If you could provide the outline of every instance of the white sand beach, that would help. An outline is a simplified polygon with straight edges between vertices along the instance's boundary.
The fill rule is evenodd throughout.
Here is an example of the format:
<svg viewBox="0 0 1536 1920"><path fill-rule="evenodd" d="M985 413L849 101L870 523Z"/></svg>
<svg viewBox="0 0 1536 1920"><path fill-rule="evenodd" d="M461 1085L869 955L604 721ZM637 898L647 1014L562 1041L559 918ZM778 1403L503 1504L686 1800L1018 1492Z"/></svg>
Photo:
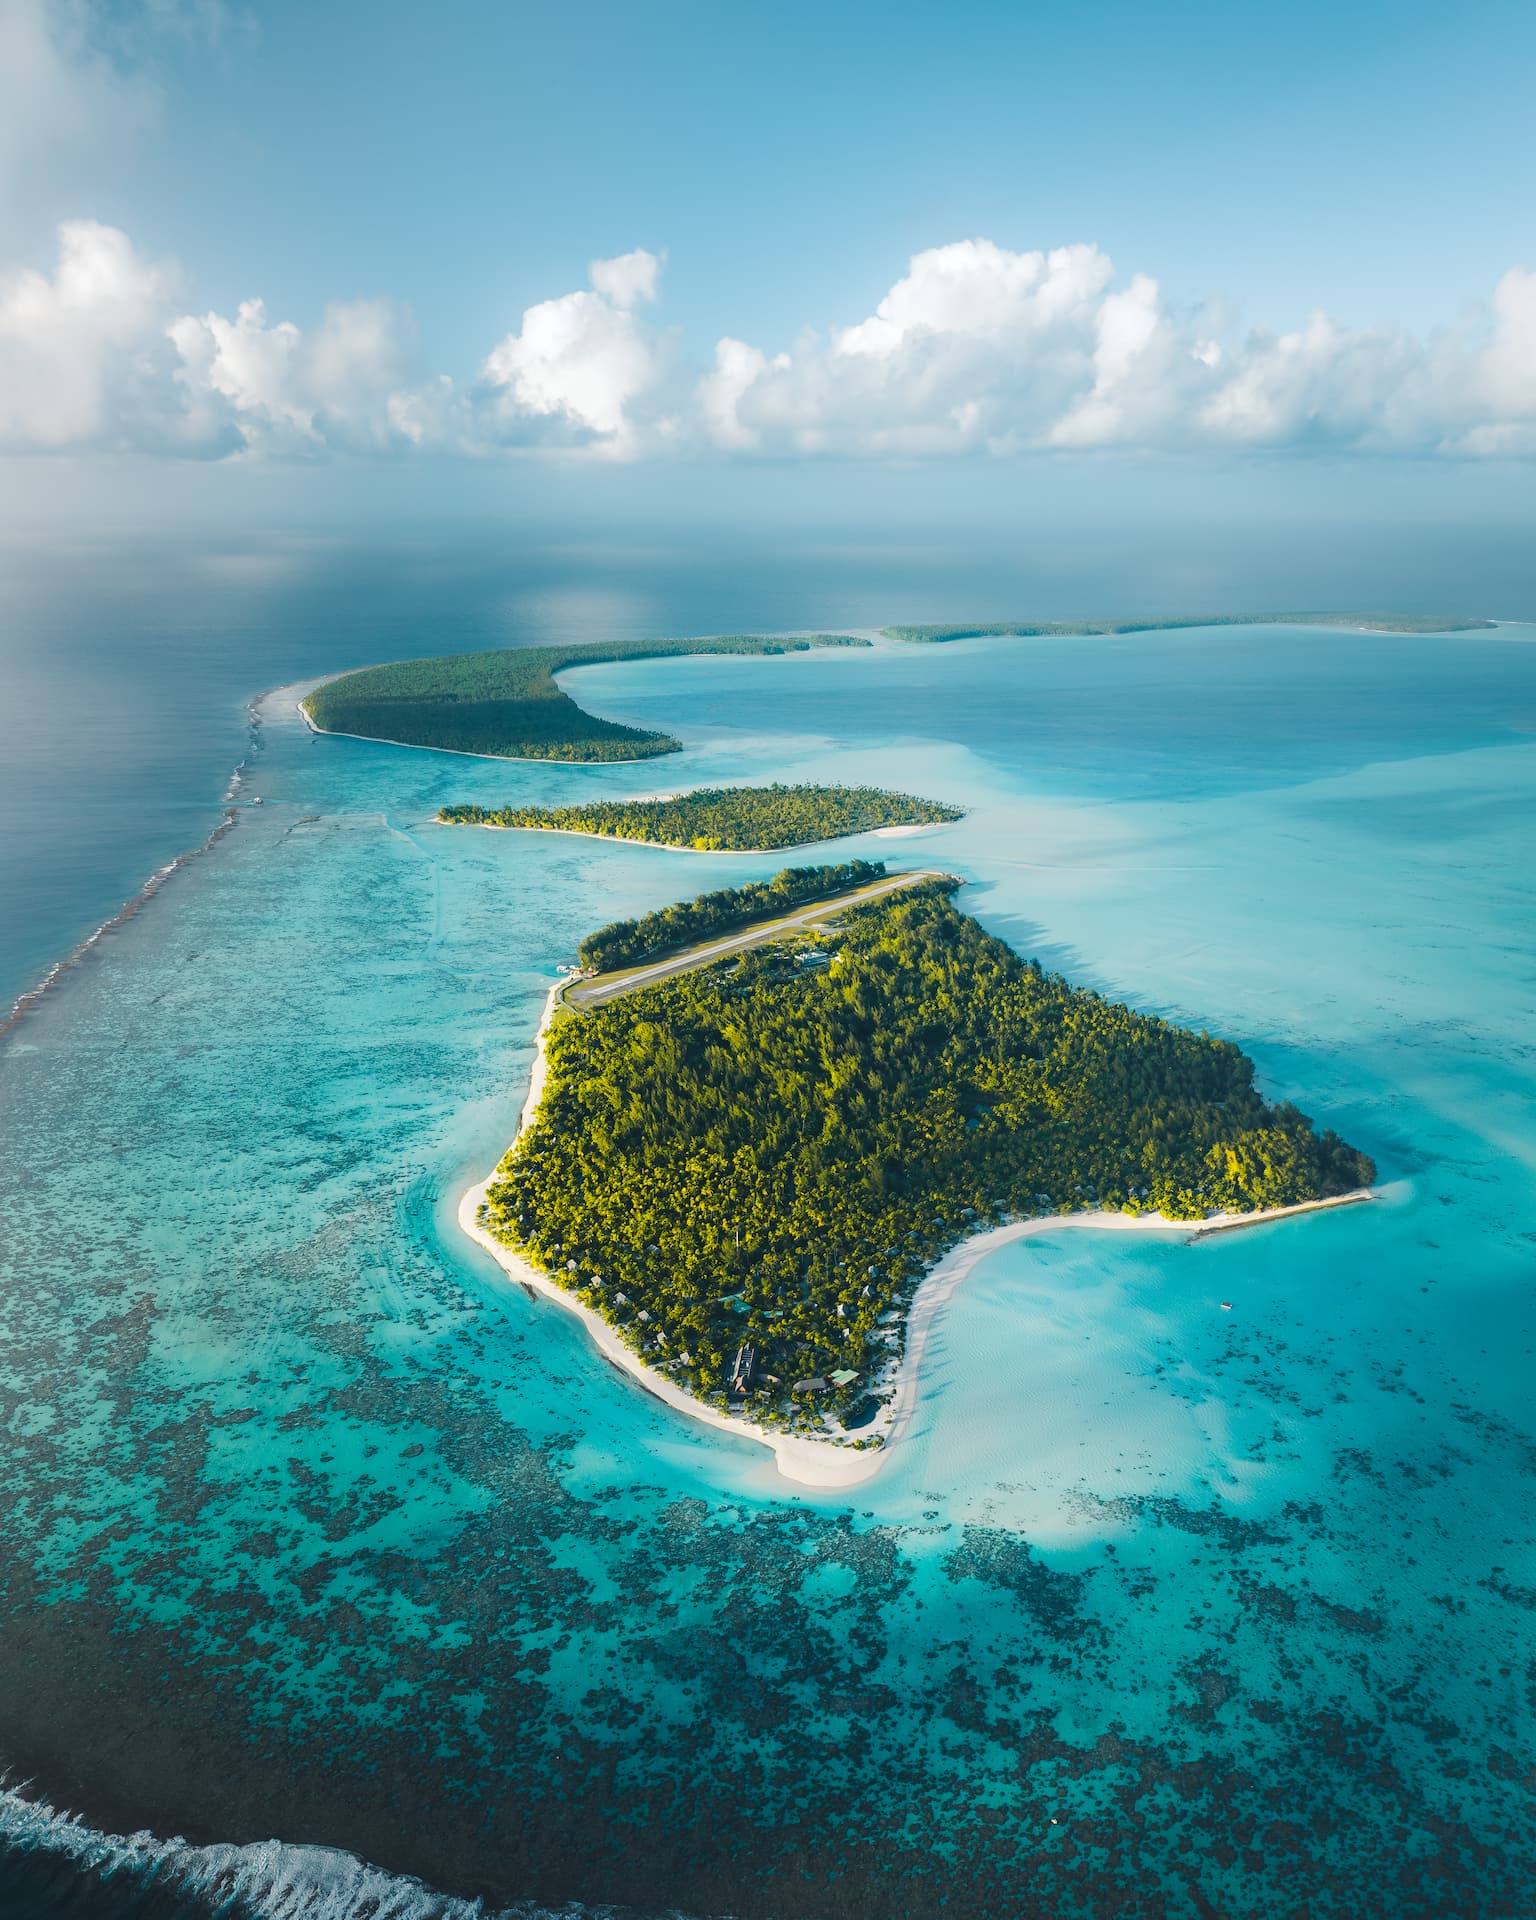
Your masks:
<svg viewBox="0 0 1536 1920"><path fill-rule="evenodd" d="M896 1389L890 1402L868 1431L885 1435L885 1445L875 1457L884 1461L908 1429L916 1408L923 1357L937 1320L975 1266L997 1249L1016 1240L1074 1229L1146 1234L1176 1234L1188 1242L1213 1234L1374 1199L1372 1190L1364 1189L1317 1201L1247 1213L1217 1213L1198 1220L1175 1220L1161 1214L1133 1214L1096 1210L1070 1215L1046 1215L1009 1223L973 1235L951 1251L923 1279L910 1307L900 1361L893 1376L888 1376L881 1390Z"/></svg>
<svg viewBox="0 0 1536 1920"><path fill-rule="evenodd" d="M798 854L827 846L838 840L860 838L865 832L870 837L903 837L930 832L951 822L912 823L865 830L854 829L819 840L767 848L750 847L702 848L676 843L661 842L638 836L562 827L536 826L506 826L494 821L472 822L475 827L489 831L542 833L597 840L610 844L638 846L691 855L708 854L742 856L770 856ZM437 823L452 826L458 823Z"/></svg>

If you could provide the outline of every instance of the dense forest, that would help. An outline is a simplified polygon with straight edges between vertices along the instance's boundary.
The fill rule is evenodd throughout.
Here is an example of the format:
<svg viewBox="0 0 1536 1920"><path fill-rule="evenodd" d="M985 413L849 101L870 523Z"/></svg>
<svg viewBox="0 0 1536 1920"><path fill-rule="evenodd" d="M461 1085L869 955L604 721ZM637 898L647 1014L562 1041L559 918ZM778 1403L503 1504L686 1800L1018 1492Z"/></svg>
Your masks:
<svg viewBox="0 0 1536 1920"><path fill-rule="evenodd" d="M486 1224L613 1322L640 1355L701 1395L725 1404L739 1350L753 1348L748 1410L768 1423L817 1427L828 1410L865 1425L885 1362L897 1350L918 1276L967 1234L1010 1218L1099 1206L1195 1218L1212 1209L1250 1210L1350 1191L1375 1177L1370 1160L1288 1104L1270 1106L1254 1088L1252 1063L1233 1045L1135 1012L1040 970L954 908L944 881L851 912L835 943L766 946L556 1021L548 1038L549 1081L537 1116L490 1186Z"/></svg>
<svg viewBox="0 0 1536 1920"><path fill-rule="evenodd" d="M593 800L579 805L487 808L471 805L443 806L437 817L442 823L573 831L697 850L772 850L861 833L888 826L947 822L962 818L962 809L902 793L877 788L775 783L764 787L707 788L665 798L624 801Z"/></svg>
<svg viewBox="0 0 1536 1920"><path fill-rule="evenodd" d="M869 642L846 635L815 634L784 639L749 635L582 646L511 649L414 660L347 673L317 689L302 704L318 729L419 746L492 756L586 762L633 760L679 750L680 743L669 735L628 726L587 713L557 687L555 674L576 666L697 654L776 654L824 646L867 646Z"/></svg>
<svg viewBox="0 0 1536 1920"><path fill-rule="evenodd" d="M612 923L584 939L577 953L582 968L601 974L636 966L659 956L763 920L772 919L799 906L879 879L886 873L884 863L855 860L846 863L784 869L771 880L714 891L631 920Z"/></svg>
<svg viewBox="0 0 1536 1920"><path fill-rule="evenodd" d="M932 643L995 636L1030 637L1082 637L1214 627L1270 625L1336 627L1384 633L1423 634L1491 629L1495 622L1474 617L1357 613L1293 612L1122 619L1117 621L1012 623L892 626L882 630L886 638L905 642Z"/></svg>

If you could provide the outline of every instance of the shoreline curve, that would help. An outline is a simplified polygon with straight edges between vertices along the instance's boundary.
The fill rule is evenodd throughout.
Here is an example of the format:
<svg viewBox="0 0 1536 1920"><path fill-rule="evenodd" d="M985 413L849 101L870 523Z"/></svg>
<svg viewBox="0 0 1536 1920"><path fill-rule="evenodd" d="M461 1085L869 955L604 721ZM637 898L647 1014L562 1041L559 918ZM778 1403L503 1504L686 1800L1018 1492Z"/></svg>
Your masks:
<svg viewBox="0 0 1536 1920"><path fill-rule="evenodd" d="M916 1410L922 1361L937 1321L974 1267L990 1253L1013 1241L1067 1229L1182 1235L1187 1245L1212 1234L1373 1200L1373 1188L1250 1213L1217 1213L1194 1221L1096 1210L1077 1214L1032 1216L973 1234L954 1248L923 1277L908 1309L902 1353L894 1376L882 1380L872 1391L896 1390L882 1411L857 1437L880 1440L879 1446L858 1448L829 1434L823 1439L787 1434L714 1408L638 1358L603 1317L488 1232L477 1218L488 1189L538 1111L547 1078L547 1037L565 980L557 980L547 995L535 1040L535 1054L516 1135L489 1175L462 1192L456 1212L458 1227L496 1262L506 1275L579 1318L599 1352L653 1397L702 1424L770 1448L781 1477L796 1484L821 1490L854 1487L875 1478L910 1429Z"/></svg>
<svg viewBox="0 0 1536 1920"><path fill-rule="evenodd" d="M321 728L311 717L301 700L294 705L310 732L317 737L352 739L374 744L386 744L410 750L441 753L492 761L523 764L592 767L625 764L662 757L669 753L682 750L681 743L620 761L570 760L547 755L486 754L465 750L392 740L381 736L356 734L341 730ZM346 675L335 675L330 678L342 678ZM327 682L321 681L312 691Z"/></svg>

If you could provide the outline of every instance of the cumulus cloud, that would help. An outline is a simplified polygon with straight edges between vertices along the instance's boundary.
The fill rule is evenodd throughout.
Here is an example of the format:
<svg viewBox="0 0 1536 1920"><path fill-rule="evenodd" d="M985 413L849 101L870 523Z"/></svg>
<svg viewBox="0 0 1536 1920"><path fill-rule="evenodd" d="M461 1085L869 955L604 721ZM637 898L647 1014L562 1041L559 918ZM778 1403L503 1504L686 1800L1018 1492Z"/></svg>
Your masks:
<svg viewBox="0 0 1536 1920"><path fill-rule="evenodd" d="M589 271L590 287L527 308L518 331L507 335L486 358L480 375L492 437L509 442L579 445L622 459L641 452L641 429L634 410L659 385L661 366L655 336L636 318L635 305L655 300L662 259L642 249L614 259L592 261Z"/></svg>
<svg viewBox="0 0 1536 1920"><path fill-rule="evenodd" d="M1453 336L1423 340L1402 330L1344 328L1320 312L1296 332L1223 337L1211 314L1170 312L1154 279L1140 272L1119 287L1110 259L1092 245L1017 254L982 239L920 252L868 317L774 355L735 337L723 339L695 394L701 428L722 452L770 454L906 455L1070 449L1328 447L1344 449L1479 454L1536 452L1536 274L1514 268L1500 283L1480 323Z"/></svg>
<svg viewBox="0 0 1536 1920"><path fill-rule="evenodd" d="M516 445L626 458L675 435L675 423L646 404L658 395L663 359L659 336L640 321L635 308L656 298L661 257L643 250L590 265L591 287L536 304L488 356L475 386L463 390L445 376L421 377L407 316L389 300L371 298L330 304L312 328L270 316L261 298L247 299L232 314L185 312L183 276L174 264L146 260L122 231L87 220L61 226L54 272L25 268L0 280L0 447L41 450L104 447L214 455L310 457L329 451L364 453L417 448L479 453Z"/></svg>
<svg viewBox="0 0 1536 1920"><path fill-rule="evenodd" d="M912 257L907 274L890 289L869 319L834 333L834 348L837 354L889 359L913 344L938 337L1018 346L1074 323L1091 322L1095 302L1112 276L1111 262L1095 247L1078 245L1042 252L1013 253L986 240L971 240L927 250Z"/></svg>
<svg viewBox="0 0 1536 1920"><path fill-rule="evenodd" d="M439 382L417 391L408 380L406 328L392 303L376 299L332 304L308 334L290 322L269 323L262 300L241 302L233 321L216 313L175 318L166 330L180 358L179 374L189 416L201 413L224 418L238 433L243 451L301 456L326 450L383 451L400 440L419 447L446 432Z"/></svg>
<svg viewBox="0 0 1536 1920"><path fill-rule="evenodd" d="M379 299L333 304L309 332L287 321L271 323L259 298L241 303L234 317L180 312L184 276L175 264L147 260L122 231L88 220L61 226L54 272L24 269L0 279L0 445L12 450L121 449L213 456L232 454L312 455L327 450L374 451L451 439L454 428L439 383L411 384L406 326L393 305Z"/></svg>
<svg viewBox="0 0 1536 1920"><path fill-rule="evenodd" d="M692 385L674 369L673 341L648 315L659 297L663 256L643 249L590 263L587 287L530 305L466 384L423 371L407 311L380 297L334 302L305 327L248 298L231 315L190 309L180 268L144 257L121 230L80 219L61 226L55 266L0 273L0 445L12 450L125 449L201 456L300 458L439 450L632 460L676 449L738 458L1002 456L1107 450L1326 448L1460 457L1536 457L1536 271L1513 267L1456 330L1425 338L1395 328L1345 328L1321 311L1293 331L1239 330L1224 309L1172 309L1149 274L1120 275L1093 245L1017 253L978 239L921 251L865 318L804 335L780 352L728 335Z"/></svg>
<svg viewBox="0 0 1536 1920"><path fill-rule="evenodd" d="M1479 411L1486 416L1480 424L1469 427L1462 441L1462 450L1471 454L1505 453L1536 454L1536 272L1515 267L1503 276L1493 294L1493 335L1477 363L1476 386L1468 412Z"/></svg>
<svg viewBox="0 0 1536 1920"><path fill-rule="evenodd" d="M1049 426L1091 379L1095 315L1113 270L1106 257L1091 245L1020 254L979 239L923 251L867 319L820 337L806 334L792 351L771 357L737 340L723 341L699 394L700 408L717 445L776 452L920 455L1012 446L1046 438Z"/></svg>
<svg viewBox="0 0 1536 1920"><path fill-rule="evenodd" d="M589 268L589 278L594 291L616 307L628 309L638 302L653 302L657 298L659 275L665 258L641 248L611 259L591 261Z"/></svg>
<svg viewBox="0 0 1536 1920"><path fill-rule="evenodd" d="M52 276L26 268L0 278L0 443L48 449L112 445L161 436L160 425L175 409L175 359L160 323L179 287L175 269L145 261L122 232L90 221L72 221L59 230L57 268Z"/></svg>

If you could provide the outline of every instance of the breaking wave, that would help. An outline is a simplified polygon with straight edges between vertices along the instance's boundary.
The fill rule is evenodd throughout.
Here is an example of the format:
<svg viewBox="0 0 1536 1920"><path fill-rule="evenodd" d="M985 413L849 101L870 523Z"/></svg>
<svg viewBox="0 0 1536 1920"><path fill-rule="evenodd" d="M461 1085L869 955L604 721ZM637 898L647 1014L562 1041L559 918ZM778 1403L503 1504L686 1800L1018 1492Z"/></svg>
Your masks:
<svg viewBox="0 0 1536 1920"><path fill-rule="evenodd" d="M501 1909L439 1893L411 1877L392 1875L337 1849L271 1840L247 1845L194 1846L180 1839L161 1840L145 1832L123 1837L102 1832L11 1785L0 1785L0 1913L8 1920L641 1920L631 1910L571 1904L554 1907L523 1903Z"/></svg>
<svg viewBox="0 0 1536 1920"><path fill-rule="evenodd" d="M241 812L237 801L252 759L261 749L259 708L264 694L248 704L248 745L246 754L234 767L221 799L223 814L201 843L187 849L154 871L135 895L85 937L61 959L53 963L38 982L15 999L8 1014L0 1022L0 1038L12 1030L41 1002L63 975L79 965L103 938L135 916L177 871L209 852L237 823Z"/></svg>

